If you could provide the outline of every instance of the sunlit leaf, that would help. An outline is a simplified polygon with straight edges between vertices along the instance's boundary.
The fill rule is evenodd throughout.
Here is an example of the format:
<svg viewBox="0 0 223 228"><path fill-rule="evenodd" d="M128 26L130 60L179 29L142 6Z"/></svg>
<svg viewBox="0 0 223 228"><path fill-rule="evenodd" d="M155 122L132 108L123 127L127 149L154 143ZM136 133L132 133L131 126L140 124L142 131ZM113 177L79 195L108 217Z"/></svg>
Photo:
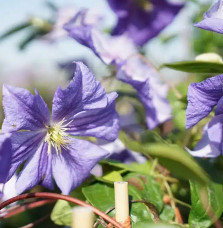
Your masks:
<svg viewBox="0 0 223 228"><path fill-rule="evenodd" d="M124 133L120 133L120 138L127 148L131 150L139 152L147 156L147 155L154 156L158 158L160 163L170 170L174 175L183 178L187 180L190 179L197 181L201 183L207 183L209 182L209 178L207 174L205 172L191 156L184 150L178 146L176 145L172 145L153 143L147 145L143 144L143 145L138 142L128 138Z"/></svg>
<svg viewBox="0 0 223 228"><path fill-rule="evenodd" d="M191 73L223 73L223 64L221 63L217 63L201 61L182 61L184 62L180 62L168 63L164 64L159 68L167 67L176 70Z"/></svg>
<svg viewBox="0 0 223 228"><path fill-rule="evenodd" d="M192 206L189 217L189 224L193 227L201 228L208 227L222 215L223 209L223 188L221 184L217 184L212 182L208 185L204 186L202 186L196 183L191 182L190 184L191 188L191 198Z"/></svg>

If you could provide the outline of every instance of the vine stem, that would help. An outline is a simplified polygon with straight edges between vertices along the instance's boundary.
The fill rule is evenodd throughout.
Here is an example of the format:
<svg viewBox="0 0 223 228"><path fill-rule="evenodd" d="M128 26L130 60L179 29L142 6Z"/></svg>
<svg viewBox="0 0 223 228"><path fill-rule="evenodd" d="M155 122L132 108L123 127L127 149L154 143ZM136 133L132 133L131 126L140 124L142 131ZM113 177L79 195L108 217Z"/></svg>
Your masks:
<svg viewBox="0 0 223 228"><path fill-rule="evenodd" d="M56 193L41 192L37 192L35 193L29 193L20 195L12 198L8 200L1 203L0 206L0 210L9 205L12 203L17 202L17 201L32 198L46 198L50 199L63 200L76 204L86 207L90 208L93 212L101 217L106 220L113 225L118 228L124 228L121 224L117 222L109 216L103 212L89 204L76 198L70 196L58 194Z"/></svg>
<svg viewBox="0 0 223 228"><path fill-rule="evenodd" d="M1 216L0 214L0 219L5 219L13 216L23 212L26 210L31 209L38 207L42 207L41 206L46 204L49 203L55 202L55 200L51 200L51 199L49 200L44 200L28 203L30 204L24 204L13 209L8 211L7 210L5 211L4 212L5 215Z"/></svg>

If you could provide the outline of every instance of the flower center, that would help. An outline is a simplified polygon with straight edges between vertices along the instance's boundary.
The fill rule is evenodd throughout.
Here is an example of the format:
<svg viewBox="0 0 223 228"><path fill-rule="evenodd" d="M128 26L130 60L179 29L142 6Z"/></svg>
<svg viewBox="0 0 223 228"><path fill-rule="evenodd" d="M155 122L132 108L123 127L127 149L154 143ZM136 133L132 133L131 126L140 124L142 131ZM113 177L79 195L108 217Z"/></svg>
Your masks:
<svg viewBox="0 0 223 228"><path fill-rule="evenodd" d="M153 10L153 6L151 2L147 0L137 0L137 3L140 8L146 11L148 11L148 12Z"/></svg>
<svg viewBox="0 0 223 228"><path fill-rule="evenodd" d="M62 148L64 149L68 149L70 144L69 135L66 133L67 127L70 123L64 124L65 120L64 118L63 120L51 126L46 126L47 128L47 134L44 141L48 143L48 154L50 154L52 145L55 149L57 154L61 153L62 152Z"/></svg>

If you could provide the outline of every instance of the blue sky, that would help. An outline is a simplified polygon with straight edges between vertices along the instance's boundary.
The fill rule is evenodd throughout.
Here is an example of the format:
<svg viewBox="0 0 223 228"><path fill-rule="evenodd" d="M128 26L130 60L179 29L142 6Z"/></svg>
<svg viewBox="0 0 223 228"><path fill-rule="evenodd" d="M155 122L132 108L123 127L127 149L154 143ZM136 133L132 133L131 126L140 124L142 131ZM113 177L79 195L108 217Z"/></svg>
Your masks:
<svg viewBox="0 0 223 228"><path fill-rule="evenodd" d="M40 41L35 41L23 52L18 51L17 46L19 42L24 38L24 32L22 32L0 43L0 67L7 70L16 69L16 68L30 66L39 70L43 69L46 71L51 71L55 70L55 63L61 61L68 59L77 59L86 56L92 60L91 66L97 69L99 65L103 68L99 61L97 59L88 49L81 46L72 40L62 40L50 46L48 43ZM181 60L188 57L188 33L189 35L191 30L190 17L194 7L193 5L186 9L176 18L173 24L166 29L163 34L172 34L176 33L180 34L180 37L169 45L164 47L157 38L153 40L146 47L147 55L155 64L159 64L163 62ZM0 6L0 19L1 23L0 30L0 34L4 32L8 29L26 20L31 16L37 16L47 18L50 16L50 10L45 5L47 0L1 0ZM112 12L107 6L106 0L50 0L59 7L69 5L73 5L79 7L87 7L94 8L102 12L105 17L105 25L110 26L115 22L115 17ZM176 74L172 72L171 74Z"/></svg>

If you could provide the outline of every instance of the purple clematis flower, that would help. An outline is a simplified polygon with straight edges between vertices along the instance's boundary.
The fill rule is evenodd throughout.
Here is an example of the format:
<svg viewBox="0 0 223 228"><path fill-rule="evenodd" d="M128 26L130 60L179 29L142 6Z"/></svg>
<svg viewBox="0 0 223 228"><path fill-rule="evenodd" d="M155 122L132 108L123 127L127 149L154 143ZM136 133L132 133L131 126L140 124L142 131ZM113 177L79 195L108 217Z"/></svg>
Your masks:
<svg viewBox="0 0 223 228"><path fill-rule="evenodd" d="M84 15L79 13L79 18L77 18L70 23L66 24L64 28L67 30L69 35L81 44L88 47L106 64L111 64L115 66L117 71L117 78L124 82L129 84L136 89L140 99L145 107L147 119L147 124L149 129L153 129L159 124L171 118L171 107L166 99L167 91L166 85L162 85L159 79L159 76L156 70L140 59L140 56L133 42L127 37L125 35L121 36L115 36L113 37L103 34L94 27L81 23L83 24L78 23Z"/></svg>
<svg viewBox="0 0 223 228"><path fill-rule="evenodd" d="M193 151L188 150L193 156L200 157L215 157L219 156L223 154L223 149L222 145L223 139L223 75L219 75L214 77L206 79L205 81L198 83L193 83L189 86L188 95L188 106L186 112L186 127L188 128L193 126L210 113L216 105L215 115L209 123L204 127L202 139L198 142Z"/></svg>
<svg viewBox="0 0 223 228"><path fill-rule="evenodd" d="M123 1L117 0L108 0L109 5L116 14L118 18L117 24L112 32L113 35L117 35L126 34L133 40L135 44L142 46L149 40L158 35L164 28L170 24L181 9L185 5L180 3L172 3L167 0L121 0Z"/></svg>
<svg viewBox="0 0 223 228"><path fill-rule="evenodd" d="M188 104L186 112L186 128L190 128L192 127L209 114L215 106L216 106L220 99L223 95L223 75L219 75L214 77L209 78L202 82L198 83L193 83L189 86L188 91Z"/></svg>
<svg viewBox="0 0 223 228"><path fill-rule="evenodd" d="M218 0L208 11L204 13L203 18L204 19L200 22L195 24L196 27L210 31L219 33L223 34L223 0Z"/></svg>
<svg viewBox="0 0 223 228"><path fill-rule="evenodd" d="M12 154L12 147L10 138L10 134L0 134L0 169L0 183L5 183L7 181L7 177L9 172L11 160Z"/></svg>
<svg viewBox="0 0 223 228"><path fill-rule="evenodd" d="M101 138L112 141L117 138L119 130L119 123L118 116L115 110L115 100L117 96L116 92L106 94L100 83L96 80L94 76L84 64L78 62L76 65L76 71L73 79L65 90L58 88L54 96L52 108L52 117L50 120L50 114L46 104L36 90L34 95L24 89L7 86L3 86L3 105L5 113L5 119L2 128L3 132L11 132L12 150L12 161L8 179L10 179L20 165L25 162L23 170L19 173L16 185L17 192L20 193L31 188L36 185L40 184L50 189L54 188L53 177L57 185L61 190L63 194L69 194L71 190L80 185L85 178L89 175L90 171L98 161L106 156L107 152L98 146L90 142L72 137L73 136L91 136Z"/></svg>

